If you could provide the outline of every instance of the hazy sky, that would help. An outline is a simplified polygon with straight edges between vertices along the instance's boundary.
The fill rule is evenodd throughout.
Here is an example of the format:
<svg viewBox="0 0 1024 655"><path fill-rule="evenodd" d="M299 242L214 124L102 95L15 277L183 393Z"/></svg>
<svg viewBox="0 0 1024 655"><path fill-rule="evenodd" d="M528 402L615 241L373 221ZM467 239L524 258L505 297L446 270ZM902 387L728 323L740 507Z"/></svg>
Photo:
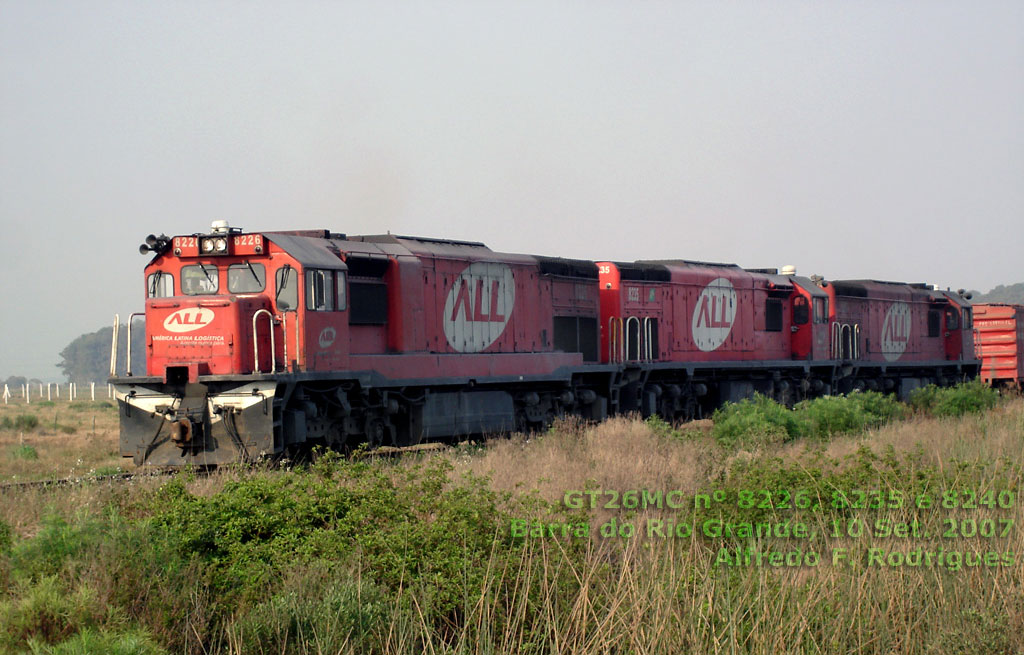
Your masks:
<svg viewBox="0 0 1024 655"><path fill-rule="evenodd" d="M728 261L750 267L795 264L801 274L919 281L984 290L1024 279L1024 2L1004 2L625 2L211 2L63 2L0 0L0 335L0 379L12 374L56 378L58 351L75 337L141 308L144 290L138 245L148 233L191 234L222 218L248 230L328 228L353 234L391 232L484 241L495 250L600 259L680 258Z"/></svg>

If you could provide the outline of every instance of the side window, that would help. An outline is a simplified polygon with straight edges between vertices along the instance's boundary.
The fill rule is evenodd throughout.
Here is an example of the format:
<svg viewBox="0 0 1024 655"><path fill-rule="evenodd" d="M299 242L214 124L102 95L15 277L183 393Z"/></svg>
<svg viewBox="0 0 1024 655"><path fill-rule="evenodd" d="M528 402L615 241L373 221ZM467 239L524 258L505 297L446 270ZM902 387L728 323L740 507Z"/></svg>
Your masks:
<svg viewBox="0 0 1024 655"><path fill-rule="evenodd" d="M278 309L282 311L295 311L298 307L298 271L289 265L286 265L277 270L275 277L275 299Z"/></svg>
<svg viewBox="0 0 1024 655"><path fill-rule="evenodd" d="M306 301L307 309L311 311L332 311L334 307L335 294L334 283L334 272L329 270L321 270L313 269L306 271Z"/></svg>
<svg viewBox="0 0 1024 655"><path fill-rule="evenodd" d="M964 329L972 329L972 308L965 308L963 311L963 325Z"/></svg>
<svg viewBox="0 0 1024 655"><path fill-rule="evenodd" d="M928 310L927 317L928 337L939 337L941 330L941 324L942 320L940 311L935 310Z"/></svg>
<svg viewBox="0 0 1024 655"><path fill-rule="evenodd" d="M352 282L350 286L351 304L349 315L349 324L354 325L382 325L387 323L388 313L388 302L387 285L377 281L360 280Z"/></svg>
<svg viewBox="0 0 1024 655"><path fill-rule="evenodd" d="M217 294L219 287L218 270L216 266L210 265L190 265L182 268L181 275L182 292L187 295L204 295Z"/></svg>
<svg viewBox="0 0 1024 655"><path fill-rule="evenodd" d="M814 323L819 324L825 323L827 321L828 313L828 300L821 298L814 298L813 301L814 319Z"/></svg>
<svg viewBox="0 0 1024 655"><path fill-rule="evenodd" d="M159 298L174 296L174 278L172 274L158 270L147 277L147 296L151 298Z"/></svg>
<svg viewBox="0 0 1024 655"><path fill-rule="evenodd" d="M345 272L339 271L336 274L337 298L335 309L338 311L344 311L347 307L347 276Z"/></svg>
<svg viewBox="0 0 1024 655"><path fill-rule="evenodd" d="M767 298L765 308L765 330L771 332L781 332L783 324L783 304L781 299L773 298Z"/></svg>
<svg viewBox="0 0 1024 655"><path fill-rule="evenodd" d="M796 295L793 299L793 323L796 325L803 325L809 322L809 312L807 300L803 295Z"/></svg>
<svg viewBox="0 0 1024 655"><path fill-rule="evenodd" d="M265 287L266 274L264 265L260 263L231 264L228 269L228 293L255 293L263 291Z"/></svg>

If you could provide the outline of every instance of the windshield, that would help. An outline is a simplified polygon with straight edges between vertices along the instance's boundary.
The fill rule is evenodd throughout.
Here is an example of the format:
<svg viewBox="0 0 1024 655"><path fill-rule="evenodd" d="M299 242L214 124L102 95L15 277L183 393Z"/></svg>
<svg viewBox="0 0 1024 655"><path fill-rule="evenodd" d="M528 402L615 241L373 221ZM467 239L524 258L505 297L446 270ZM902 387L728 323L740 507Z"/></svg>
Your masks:
<svg viewBox="0 0 1024 655"><path fill-rule="evenodd" d="M231 264L228 268L228 293L255 293L263 291L265 287L266 273L264 265L260 263Z"/></svg>
<svg viewBox="0 0 1024 655"><path fill-rule="evenodd" d="M182 267L181 272L181 278L182 292L187 295L205 295L216 294L219 288L218 271L217 266L199 264Z"/></svg>

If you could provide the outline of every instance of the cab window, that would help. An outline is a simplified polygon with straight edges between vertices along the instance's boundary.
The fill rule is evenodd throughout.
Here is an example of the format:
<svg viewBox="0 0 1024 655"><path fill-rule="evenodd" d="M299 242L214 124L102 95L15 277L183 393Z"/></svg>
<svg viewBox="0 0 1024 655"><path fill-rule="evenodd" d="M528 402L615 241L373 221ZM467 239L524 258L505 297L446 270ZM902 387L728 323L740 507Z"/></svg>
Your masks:
<svg viewBox="0 0 1024 655"><path fill-rule="evenodd" d="M182 292L187 295L203 295L216 294L219 288L218 273L217 267L213 265L190 265L182 268L181 275Z"/></svg>
<svg viewBox="0 0 1024 655"><path fill-rule="evenodd" d="M228 293L255 293L263 291L265 287L266 274L264 265L260 263L231 264L228 269Z"/></svg>
<svg viewBox="0 0 1024 655"><path fill-rule="evenodd" d="M958 316L958 311L952 308L948 308L946 311L946 330L953 330L958 329L959 325Z"/></svg>
<svg viewBox="0 0 1024 655"><path fill-rule="evenodd" d="M174 278L172 274L162 271L156 271L147 277L147 297L154 298L159 298L174 296Z"/></svg>
<svg viewBox="0 0 1024 655"><path fill-rule="evenodd" d="M298 306L298 279L299 275L297 271L289 265L285 265L277 270L275 276L275 301L279 310L284 311L295 311Z"/></svg>
<svg viewBox="0 0 1024 655"><path fill-rule="evenodd" d="M306 271L306 306L309 311L333 311L335 298L334 277L334 271L313 269Z"/></svg>
<svg viewBox="0 0 1024 655"><path fill-rule="evenodd" d="M342 271L336 271L337 301L335 307L337 311L344 311L347 307L347 292L346 273Z"/></svg>
<svg viewBox="0 0 1024 655"><path fill-rule="evenodd" d="M803 325L809 322L809 313L807 299L801 295L796 295L793 299L793 323L796 325Z"/></svg>

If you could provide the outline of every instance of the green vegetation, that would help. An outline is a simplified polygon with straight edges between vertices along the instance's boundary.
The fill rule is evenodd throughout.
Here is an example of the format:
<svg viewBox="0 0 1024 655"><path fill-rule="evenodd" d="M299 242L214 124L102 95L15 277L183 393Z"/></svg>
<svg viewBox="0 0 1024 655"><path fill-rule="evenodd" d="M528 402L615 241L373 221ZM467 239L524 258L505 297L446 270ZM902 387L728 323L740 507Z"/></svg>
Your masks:
<svg viewBox="0 0 1024 655"><path fill-rule="evenodd" d="M995 406L998 401L999 393L979 380L975 380L949 388L942 388L932 385L912 391L908 402L914 409L933 416L946 417L958 417L966 414L982 412Z"/></svg>
<svg viewBox="0 0 1024 655"><path fill-rule="evenodd" d="M32 446L25 444L21 444L21 445L14 447L12 451L12 455L15 459L30 460L37 460L39 456L37 450Z"/></svg>
<svg viewBox="0 0 1024 655"><path fill-rule="evenodd" d="M899 403L893 396L869 391L855 392L845 396L827 396L800 402L791 410L764 396L758 395L751 399L725 405L714 413L713 435L722 446L731 447L760 443L787 442L802 437L826 439L842 434L851 434L878 427L908 416L913 411L936 417L957 416L985 411L994 407L999 397L998 392L975 380L946 388L930 386L912 391L908 404Z"/></svg>
<svg viewBox="0 0 1024 655"><path fill-rule="evenodd" d="M4 416L0 421L0 428L5 429L12 429L22 431L27 431L34 430L39 424L38 416L31 414L19 414L12 421L9 416Z"/></svg>

